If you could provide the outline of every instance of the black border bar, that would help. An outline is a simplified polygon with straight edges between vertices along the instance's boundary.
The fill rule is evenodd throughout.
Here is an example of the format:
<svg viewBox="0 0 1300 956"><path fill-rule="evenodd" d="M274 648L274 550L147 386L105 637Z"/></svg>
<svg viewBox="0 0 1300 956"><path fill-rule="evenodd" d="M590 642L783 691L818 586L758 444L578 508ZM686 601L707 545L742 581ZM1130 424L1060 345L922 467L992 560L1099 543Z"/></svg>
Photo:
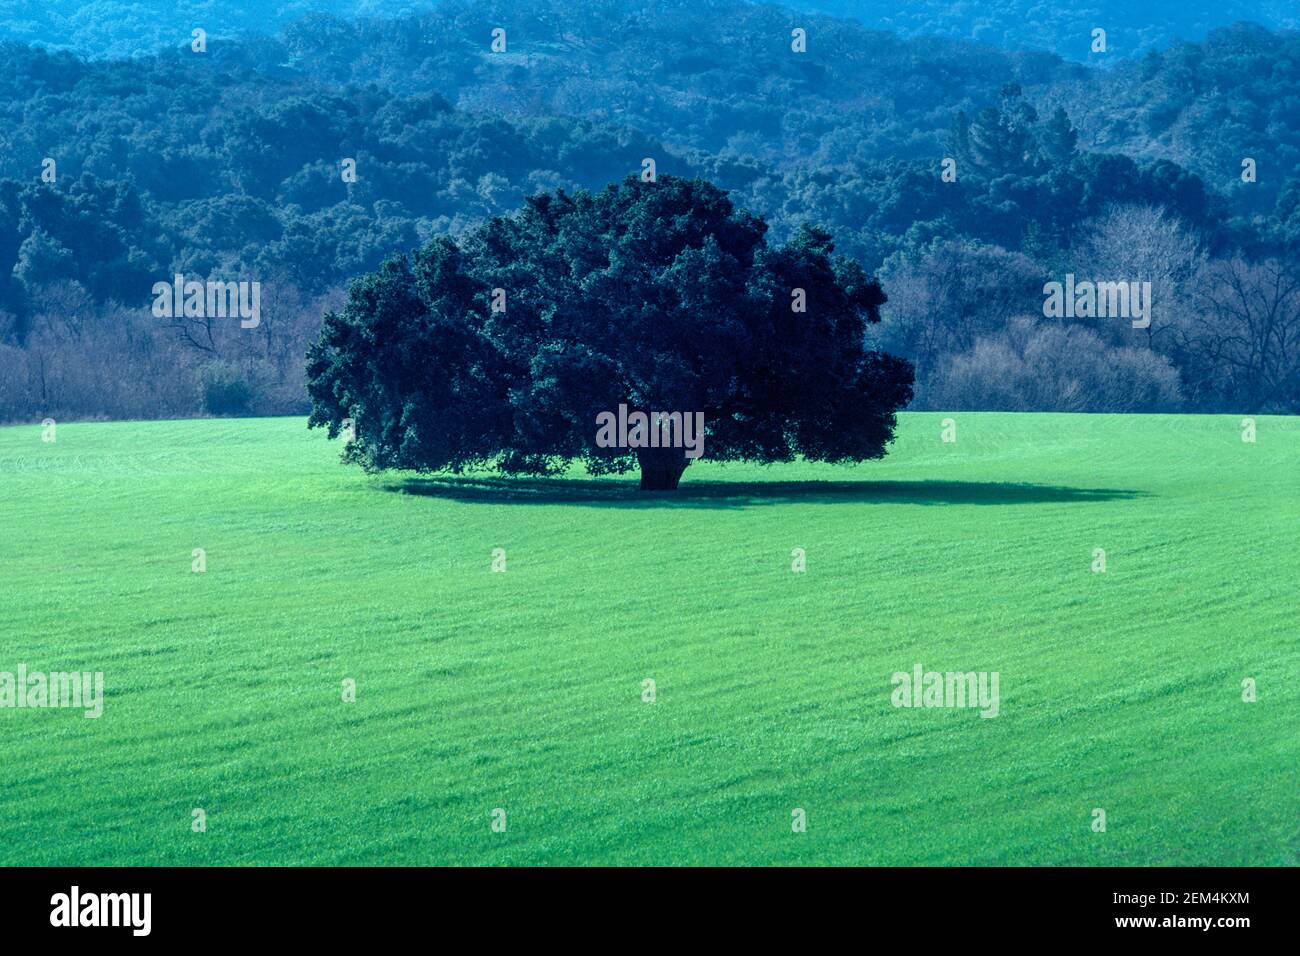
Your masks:
<svg viewBox="0 0 1300 956"><path fill-rule="evenodd" d="M268 939L331 944L405 936L443 938L450 927L461 926L493 938L535 941L552 936L581 937L603 925L634 942L642 932L658 938L682 921L723 931L732 939L766 936L776 923L822 927L839 926L863 939L899 933L973 945L1016 939L1122 937L1230 944L1257 930L1295 933L1294 868L754 868L746 869L670 868L225 868L0 868L0 926L6 942L35 937L85 943L113 937L130 945L149 941L217 943ZM83 904L90 894L150 893L149 936L135 936L131 927L51 926L58 893L68 896L74 885ZM1148 925L1118 924L1136 918Z"/></svg>

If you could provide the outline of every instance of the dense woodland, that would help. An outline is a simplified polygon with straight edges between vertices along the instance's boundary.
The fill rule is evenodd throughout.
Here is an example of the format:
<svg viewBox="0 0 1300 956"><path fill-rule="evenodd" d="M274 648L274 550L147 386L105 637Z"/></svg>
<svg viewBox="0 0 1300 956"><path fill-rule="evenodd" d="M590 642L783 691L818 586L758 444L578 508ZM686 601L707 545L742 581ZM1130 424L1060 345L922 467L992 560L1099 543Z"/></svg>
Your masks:
<svg viewBox="0 0 1300 956"><path fill-rule="evenodd" d="M926 36L973 40L1005 49L1037 49L1080 61L1094 60L1090 32L1095 26L1108 30L1108 52L1126 56L1168 46L1175 40L1201 41L1212 29L1248 19L1272 29L1300 29L1300 12L1291 0L1097 0L1085 5L1050 3L1039 0L985 0L956 3L946 0L789 0L781 5L803 13L819 13L854 19L868 27L909 37ZM210 34L227 37L248 33L273 33L314 11L340 16L398 16L436 6L438 0L249 0L236 4L212 0L0 0L0 38L70 49L91 56L118 57L152 53L174 43L177 27L191 24L206 25ZM636 5L647 12L671 11L673 5L647 0Z"/></svg>
<svg viewBox="0 0 1300 956"><path fill-rule="evenodd" d="M986 0L956 3L942 0L793 0L788 5L798 9L855 18L870 27L895 31L905 36L936 36L975 40L1007 49L1045 49L1067 58L1085 61L1096 60L1091 48L1091 29L1098 26L1107 30L1108 52L1129 55L1167 46L1172 39L1199 41L1215 28L1243 20L1253 20L1274 29L1300 28L1300 16L1295 5L1287 0L1097 0L1084 4L1071 4L1033 0Z"/></svg>
<svg viewBox="0 0 1300 956"><path fill-rule="evenodd" d="M1300 36L1242 23L1100 67L960 40L899 36L841 20L728 0L629 4L575 0L454 3L388 20L288 15L278 36L210 37L205 53L192 52L186 20L156 53L125 58L3 44L0 57L0 420L304 412L303 355L352 277L440 235L459 236L538 192L603 187L655 161L659 172L708 179L768 222L774 242L813 222L882 283L888 298L871 344L915 363L917 408L1295 412L1300 410ZM150 287L175 275L257 279L263 286L262 325L153 317ZM1153 282L1155 305L1150 329L1106 319L1044 319L1043 283L1066 274ZM790 51L793 25L808 29L807 53ZM506 52L489 49L495 26L507 29ZM343 159L356 160L356 182L339 175ZM955 159L956 182L942 180L943 159ZM56 182L41 181L44 160L55 160ZM1242 181L1245 158L1253 159L1257 181Z"/></svg>

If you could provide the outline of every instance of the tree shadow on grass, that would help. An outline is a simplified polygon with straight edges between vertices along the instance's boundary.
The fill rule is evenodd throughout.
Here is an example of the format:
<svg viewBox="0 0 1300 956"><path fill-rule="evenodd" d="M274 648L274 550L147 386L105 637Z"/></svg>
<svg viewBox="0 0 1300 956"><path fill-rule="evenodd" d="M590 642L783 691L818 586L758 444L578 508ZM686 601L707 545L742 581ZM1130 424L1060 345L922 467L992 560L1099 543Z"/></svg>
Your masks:
<svg viewBox="0 0 1300 956"><path fill-rule="evenodd" d="M1147 493L1135 490L1073 487L1019 483L945 481L684 481L675 492L640 492L636 480L547 478L463 477L413 478L382 484L385 491L440 498L464 503L562 505L628 508L678 507L729 508L779 504L907 504L930 505L1010 505L1101 502L1147 497Z"/></svg>

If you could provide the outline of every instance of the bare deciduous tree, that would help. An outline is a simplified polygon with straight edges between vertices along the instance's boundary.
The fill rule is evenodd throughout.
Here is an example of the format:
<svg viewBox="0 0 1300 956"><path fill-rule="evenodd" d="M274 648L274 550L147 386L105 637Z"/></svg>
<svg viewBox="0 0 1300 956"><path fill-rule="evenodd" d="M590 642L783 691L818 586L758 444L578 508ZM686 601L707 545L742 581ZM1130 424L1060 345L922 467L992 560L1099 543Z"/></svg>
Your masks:
<svg viewBox="0 0 1300 956"><path fill-rule="evenodd" d="M1151 322L1146 329L1134 329L1130 324L1111 322L1101 333L1111 340L1132 344L1135 338L1143 338L1149 347L1162 349L1170 347L1175 329L1186 312L1188 285L1206 260L1196 237L1182 221L1157 206L1110 206L1103 214L1088 223L1074 268L1077 276L1097 281L1151 282Z"/></svg>
<svg viewBox="0 0 1300 956"><path fill-rule="evenodd" d="M932 373L947 356L972 349L980 336L989 337L1002 328L1010 317L1041 307L1043 275L1039 267L1025 255L968 242L948 242L935 245L922 258L899 262L884 274L883 281L889 300L881 311L884 317L880 327L871 330L871 346L912 360L916 369L918 384L914 407L928 407L924 388Z"/></svg>
<svg viewBox="0 0 1300 956"><path fill-rule="evenodd" d="M1255 264L1236 258L1211 262L1200 270L1195 281L1193 307L1176 343L1193 391L1191 397L1198 405L1241 411L1266 412L1300 412L1300 272L1294 264L1271 260Z"/></svg>
<svg viewBox="0 0 1300 956"><path fill-rule="evenodd" d="M1180 395L1178 374L1167 358L1144 346L1109 346L1093 331L1081 325L1066 325L1026 316L1015 319L999 334L980 338L970 350L950 357L939 371L931 388L935 406L951 410L1059 411L1068 412L1123 412L1169 410L1178 407Z"/></svg>

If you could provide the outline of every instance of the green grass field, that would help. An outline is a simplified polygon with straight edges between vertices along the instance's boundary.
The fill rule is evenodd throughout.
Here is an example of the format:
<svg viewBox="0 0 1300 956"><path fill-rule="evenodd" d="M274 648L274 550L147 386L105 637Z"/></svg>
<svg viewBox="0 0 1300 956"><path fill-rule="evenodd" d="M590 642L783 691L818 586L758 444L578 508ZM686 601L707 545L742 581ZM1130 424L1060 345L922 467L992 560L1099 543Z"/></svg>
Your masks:
<svg viewBox="0 0 1300 956"><path fill-rule="evenodd" d="M107 697L99 720L72 710L0 708L0 864L1297 864L1300 838L1300 419L1259 417L1257 443L1243 443L1237 417L957 414L957 443L940 442L940 414L906 414L888 458L856 467L693 465L677 495L642 496L633 478L536 480L374 478L337 462L338 446L298 419L62 424L49 445L37 425L0 429L0 669L104 671ZM1000 715L891 706L892 673L930 669L1000 673ZM806 548L807 572L791 572L791 549ZM791 832L792 809L806 810L807 833ZM191 832L192 809L207 811L207 832ZM192 549L206 550L206 573L191 573ZM493 548L506 549L507 572L491 571ZM1259 700L1243 703L1243 679L1256 679ZM1092 832L1093 808L1106 810L1106 833ZM1106 573L1092 572L1094 548L1106 549ZM506 832L492 831L493 809L506 809ZM345 678L356 680L357 701L342 702ZM644 679L657 682L655 702L642 702Z"/></svg>

